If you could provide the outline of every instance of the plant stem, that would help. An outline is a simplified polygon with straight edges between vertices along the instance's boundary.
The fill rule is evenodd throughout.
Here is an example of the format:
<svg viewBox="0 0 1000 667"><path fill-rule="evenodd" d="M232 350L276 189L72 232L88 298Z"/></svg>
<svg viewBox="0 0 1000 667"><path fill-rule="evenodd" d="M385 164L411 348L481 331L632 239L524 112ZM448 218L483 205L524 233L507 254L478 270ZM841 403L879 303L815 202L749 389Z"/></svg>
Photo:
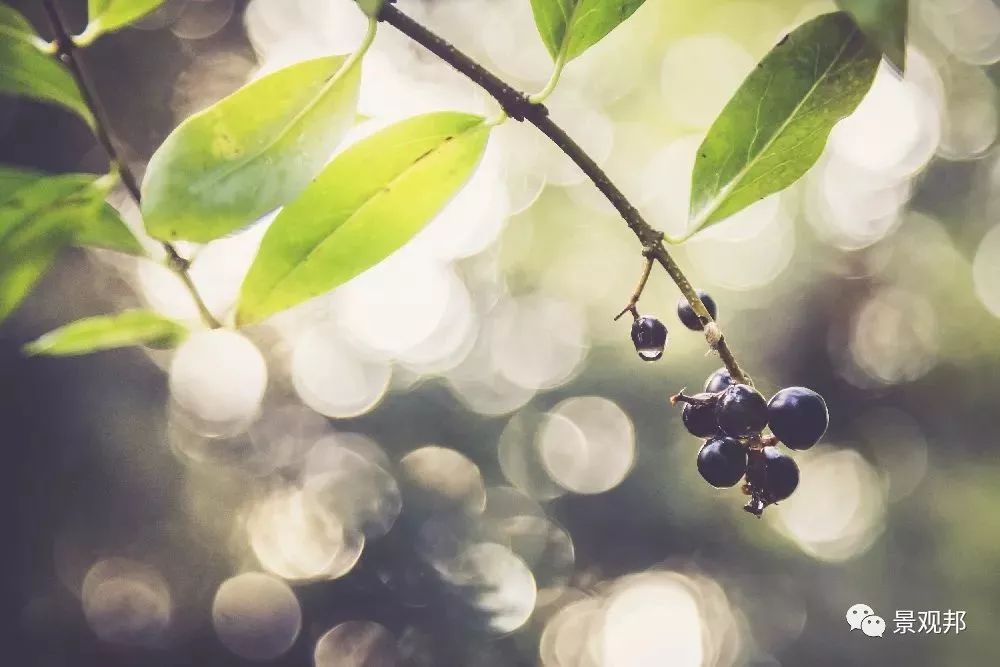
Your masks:
<svg viewBox="0 0 1000 667"><path fill-rule="evenodd" d="M141 202L141 192L137 180L119 154L109 133L109 125L106 114L97 97L76 56L77 47L69 33L53 0L43 0L43 5L55 37L57 49L54 55L67 67L76 82L84 101L90 110L94 120L93 132L109 158L113 170L117 171L119 177L138 207ZM167 256L166 265L177 274L190 294L204 323L211 328L221 328L222 324L218 321L208 308L193 282L189 272L190 262L181 256L172 244L164 241L160 242Z"/></svg>
<svg viewBox="0 0 1000 667"><path fill-rule="evenodd" d="M646 285L650 276L654 261L647 253L645 258L644 269L636 288L627 305L618 315L613 318L616 321L622 317L626 312L631 312L633 318L637 320L640 317L637 309L637 304L643 293Z"/></svg>
<svg viewBox="0 0 1000 667"><path fill-rule="evenodd" d="M529 96L529 101L534 104L541 104L550 96L555 89L558 83L566 63L565 51L569 42L566 40L561 50L554 63L554 68L549 80L542 89L538 92Z"/></svg>
<svg viewBox="0 0 1000 667"><path fill-rule="evenodd" d="M523 92L518 91L483 67L451 44L386 2L377 19L392 26L437 56L478 85L495 99L512 119L531 123L561 149L588 177L615 208L643 246L645 256L660 264L681 291L704 326L710 346L717 351L730 374L737 382L746 383L747 379L721 332L687 278L662 243L663 235L648 224L638 211L582 147L549 117L548 109L542 104L533 103Z"/></svg>

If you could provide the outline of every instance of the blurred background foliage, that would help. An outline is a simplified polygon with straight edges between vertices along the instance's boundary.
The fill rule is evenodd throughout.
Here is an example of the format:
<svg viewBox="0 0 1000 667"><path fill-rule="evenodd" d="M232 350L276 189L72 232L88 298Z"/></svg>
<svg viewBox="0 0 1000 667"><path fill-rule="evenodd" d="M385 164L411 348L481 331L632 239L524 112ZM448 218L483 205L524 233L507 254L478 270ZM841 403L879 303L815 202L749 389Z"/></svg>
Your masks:
<svg viewBox="0 0 1000 667"><path fill-rule="evenodd" d="M65 321L144 303L172 317L193 318L183 292L153 263L79 250L68 253L0 333L0 411L11 516L2 572L16 610L12 665L225 665L273 655L275 664L562 665L996 665L1000 656L993 634L1000 594L1000 469L995 452L1000 322L1000 173L996 150L1000 9L990 0L912 0L908 75L900 81L884 66L859 112L836 128L824 157L803 181L688 242L676 254L695 284L714 294L731 345L764 394L794 383L815 388L830 404L831 428L823 443L802 457L800 490L758 522L744 513L740 493L709 490L694 470L696 446L666 398L683 387L697 387L719 365L673 317L676 289L656 273L639 307L672 328L666 356L653 365L637 359L624 322L613 323L642 267L636 242L583 177L530 128L509 123L498 130L480 172L453 204L407 249L344 289L246 332L256 347L206 345L172 366L170 353L132 350L75 359L24 359L20 345ZM675 233L685 218L690 169L699 139L743 77L783 33L834 4L801 0L649 0L635 17L569 67L549 106L659 228ZM170 0L139 26L101 41L83 56L124 150L137 171L178 121L263 72L307 57L352 49L365 24L348 0ZM402 0L399 5L524 90L540 88L550 71L525 0ZM365 63L361 110L375 127L432 108L490 109L481 92L385 27ZM103 156L82 122L55 108L3 98L0 102L0 161L49 171L104 171ZM230 306L263 227L198 248L192 274L215 309ZM967 611L963 634L870 637L848 632L843 613L855 602L867 602L891 623L894 609ZM11 2L42 27L39 3ZM77 27L84 23L83 1L63 3ZM210 417L223 408L240 414L221 426ZM268 382L262 407L247 386ZM113 201L135 223L135 210L118 194ZM268 370L253 374L262 353Z"/></svg>

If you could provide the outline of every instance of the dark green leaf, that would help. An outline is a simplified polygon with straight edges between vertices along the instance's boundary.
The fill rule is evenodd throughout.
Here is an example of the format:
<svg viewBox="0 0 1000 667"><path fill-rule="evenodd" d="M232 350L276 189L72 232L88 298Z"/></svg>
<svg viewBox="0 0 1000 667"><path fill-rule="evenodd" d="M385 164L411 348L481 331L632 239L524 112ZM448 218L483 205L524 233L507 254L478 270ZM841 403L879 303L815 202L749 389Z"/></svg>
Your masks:
<svg viewBox="0 0 1000 667"><path fill-rule="evenodd" d="M253 323L337 287L388 257L415 235L457 192L473 172L486 148L490 127L481 116L441 111L405 120L355 144L336 157L300 197L283 209L265 235L259 252L242 287L237 319L240 324Z"/></svg>
<svg viewBox="0 0 1000 667"><path fill-rule="evenodd" d="M188 331L184 326L150 311L134 310L110 316L100 316L82 319L52 331L25 346L25 353L32 355L59 356L75 356L103 350L142 345L158 348L175 347L186 338Z"/></svg>
<svg viewBox="0 0 1000 667"><path fill-rule="evenodd" d="M32 25L24 16L10 6L0 3L0 33L5 33L25 39L32 40L37 39L41 45L45 43L38 38Z"/></svg>
<svg viewBox="0 0 1000 667"><path fill-rule="evenodd" d="M905 57L908 16L908 0L837 0L838 6L850 13L865 34L883 53L892 65L901 73L905 71Z"/></svg>
<svg viewBox="0 0 1000 667"><path fill-rule="evenodd" d="M88 12L89 22L79 41L87 44L101 35L123 28L140 19L160 6L165 0L88 0Z"/></svg>
<svg viewBox="0 0 1000 667"><path fill-rule="evenodd" d="M93 125L93 119L69 71L48 53L46 43L36 36L29 22L14 10L4 5L0 5L0 94L30 98L61 105L78 114L89 124Z"/></svg>
<svg viewBox="0 0 1000 667"><path fill-rule="evenodd" d="M69 240L63 235L54 234L21 244L13 256L7 254L0 247L0 322L7 318L20 304L37 282L46 273L58 254Z"/></svg>
<svg viewBox="0 0 1000 667"><path fill-rule="evenodd" d="M746 79L713 124L699 150L694 167L688 235L730 216L751 204L792 184L816 162L834 125L856 108L870 87L880 60L879 52L871 46L847 14L839 12L821 16L801 26L781 41Z"/></svg>
<svg viewBox="0 0 1000 667"><path fill-rule="evenodd" d="M73 236L73 243L79 246L102 248L139 256L145 252L141 244L113 207L105 203L97 207L93 214L79 218ZM17 190L35 181L39 181L50 177L42 173L12 168L0 165L0 204ZM93 193L94 197L106 198L112 185L110 178L98 178L91 175L82 174L69 177L77 179L81 186L91 181L95 189Z"/></svg>
<svg viewBox="0 0 1000 667"><path fill-rule="evenodd" d="M531 0L532 8L536 25L544 43L553 59L567 62L578 56L602 39L616 27L627 19L643 4L645 0Z"/></svg>
<svg viewBox="0 0 1000 667"><path fill-rule="evenodd" d="M258 79L223 100L186 120L171 134L152 157L144 178L142 209L147 231L156 238L167 240L181 239L206 242L240 229L295 197L322 169L349 128L354 124L359 84L359 61L344 69L345 58L337 56L301 62Z"/></svg>
<svg viewBox="0 0 1000 667"><path fill-rule="evenodd" d="M46 270L61 249L76 242L95 216L101 216L109 184L108 179L99 179L91 175L75 174L56 176L42 176L32 172L19 172L4 167L0 172L0 321L12 312ZM94 229L103 229L99 224L93 224ZM91 236L97 236L97 231L90 231ZM126 244L118 236L118 244Z"/></svg>

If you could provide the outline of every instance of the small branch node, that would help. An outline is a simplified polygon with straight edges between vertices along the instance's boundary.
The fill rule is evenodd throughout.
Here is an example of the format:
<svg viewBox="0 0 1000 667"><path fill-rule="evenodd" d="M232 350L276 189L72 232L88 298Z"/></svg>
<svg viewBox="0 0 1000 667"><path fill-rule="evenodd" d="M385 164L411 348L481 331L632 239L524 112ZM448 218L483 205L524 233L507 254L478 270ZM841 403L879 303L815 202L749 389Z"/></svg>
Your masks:
<svg viewBox="0 0 1000 667"><path fill-rule="evenodd" d="M717 350L724 337L721 329L716 322L709 322L704 328L705 339L713 350Z"/></svg>

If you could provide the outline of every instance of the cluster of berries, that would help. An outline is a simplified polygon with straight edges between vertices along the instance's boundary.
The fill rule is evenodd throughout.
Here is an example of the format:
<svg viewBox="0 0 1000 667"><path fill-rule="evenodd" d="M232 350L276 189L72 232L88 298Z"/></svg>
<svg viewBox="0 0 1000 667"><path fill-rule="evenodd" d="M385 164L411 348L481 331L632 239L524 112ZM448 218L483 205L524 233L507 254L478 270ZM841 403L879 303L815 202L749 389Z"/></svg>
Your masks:
<svg viewBox="0 0 1000 667"><path fill-rule="evenodd" d="M679 392L671 401L684 403L682 420L689 433L706 440L697 455L697 467L703 478L716 488L733 487L745 477L743 492L751 497L744 509L759 517L767 506L788 498L799 483L799 470L793 459L778 448L778 443L794 450L805 450L816 444L826 431L829 421L827 406L821 395L805 387L791 387L780 390L768 401L750 385L736 382L727 369L721 368L709 377L702 392L690 397ZM658 319L640 315L633 309L632 339L640 358L653 362L662 356L669 332ZM680 322L693 331L703 331L703 325L685 298L678 301L677 312ZM710 295L698 289L698 295L714 320L717 316L717 305ZM770 435L763 434L765 428L770 428Z"/></svg>
<svg viewBox="0 0 1000 667"><path fill-rule="evenodd" d="M829 420L827 406L821 395L805 387L791 387L780 390L768 401L752 386L735 382L724 367L708 378L704 392L691 396L679 394L671 400L684 403L682 420L689 433L706 440L697 455L697 467L703 478L716 488L733 487L745 476L744 492L751 497L744 509L759 517L767 505L784 500L793 493L799 483L799 470L793 459L778 448L778 443L794 450L810 449L825 434ZM771 435L763 435L763 430L769 427Z"/></svg>

